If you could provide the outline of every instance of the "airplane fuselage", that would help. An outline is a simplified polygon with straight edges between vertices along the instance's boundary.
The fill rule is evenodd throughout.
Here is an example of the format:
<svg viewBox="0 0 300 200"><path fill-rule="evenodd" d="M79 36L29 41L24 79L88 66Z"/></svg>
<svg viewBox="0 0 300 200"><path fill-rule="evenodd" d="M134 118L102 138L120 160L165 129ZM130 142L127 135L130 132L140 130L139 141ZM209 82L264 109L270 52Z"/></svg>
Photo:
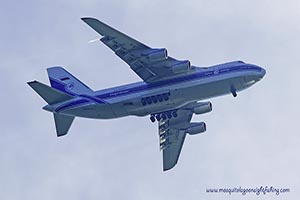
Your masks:
<svg viewBox="0 0 300 200"><path fill-rule="evenodd" d="M236 61L205 68L193 67L191 71L183 75L151 83L141 82L126 85L94 92L90 94L78 95L77 97L62 103L54 105L51 108L47 107L45 109L50 111L67 115L89 118L106 119L117 118L131 115L140 116L145 116L151 114L160 113L166 111L173 110L186 104L192 102L232 93L233 94L249 87L261 79L265 73L264 69L255 65L245 63L240 61ZM68 86L65 91L72 94L72 90L68 91Z"/></svg>

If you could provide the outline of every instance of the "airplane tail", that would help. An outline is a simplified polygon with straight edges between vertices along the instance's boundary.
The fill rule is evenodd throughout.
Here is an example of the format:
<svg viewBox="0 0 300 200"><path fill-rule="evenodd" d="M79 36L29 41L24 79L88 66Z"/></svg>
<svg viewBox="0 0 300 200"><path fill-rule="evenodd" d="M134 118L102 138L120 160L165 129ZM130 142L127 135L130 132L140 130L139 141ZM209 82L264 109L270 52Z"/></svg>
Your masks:
<svg viewBox="0 0 300 200"><path fill-rule="evenodd" d="M40 95L49 105L48 105L43 108L47 110L53 112L53 110L51 110L51 105L72 99L73 97L56 89L44 84L37 81L30 81L32 82L28 82L28 85ZM75 117L73 116L61 115L63 114L54 113L54 119L56 128L57 136L59 137L67 134L67 133L70 128Z"/></svg>
<svg viewBox="0 0 300 200"><path fill-rule="evenodd" d="M70 128L75 117L56 113L53 110L52 105L66 101L71 99L78 95L88 94L94 92L90 88L83 83L67 71L61 67L52 67L47 69L48 74L51 86L46 85L37 81L32 81L28 83L32 89L36 91L49 105L45 105L44 109L54 113L54 119L56 128L57 136L59 137L67 134L67 133Z"/></svg>
<svg viewBox="0 0 300 200"><path fill-rule="evenodd" d="M62 67L52 67L47 69L48 74L51 86L51 87L56 89L73 96L75 95L86 94L92 93L93 91L87 86Z"/></svg>

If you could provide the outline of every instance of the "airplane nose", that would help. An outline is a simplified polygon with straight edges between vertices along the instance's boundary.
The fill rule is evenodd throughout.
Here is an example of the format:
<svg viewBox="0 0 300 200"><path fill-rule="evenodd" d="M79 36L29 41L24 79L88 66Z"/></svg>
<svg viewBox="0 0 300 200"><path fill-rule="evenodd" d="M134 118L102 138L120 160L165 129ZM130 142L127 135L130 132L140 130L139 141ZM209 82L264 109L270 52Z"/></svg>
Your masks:
<svg viewBox="0 0 300 200"><path fill-rule="evenodd" d="M261 69L261 77L262 79L265 75L266 73L266 70L262 68Z"/></svg>

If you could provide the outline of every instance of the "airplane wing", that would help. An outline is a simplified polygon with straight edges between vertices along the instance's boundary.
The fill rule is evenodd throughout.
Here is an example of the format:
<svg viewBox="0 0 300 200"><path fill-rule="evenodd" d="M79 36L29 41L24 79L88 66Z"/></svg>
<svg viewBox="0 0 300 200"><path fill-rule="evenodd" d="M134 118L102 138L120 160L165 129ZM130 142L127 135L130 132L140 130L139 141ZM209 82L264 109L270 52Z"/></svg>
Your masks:
<svg viewBox="0 0 300 200"><path fill-rule="evenodd" d="M159 130L160 144L160 148L163 152L163 170L165 171L170 169L174 167L177 163L183 145L187 132L187 128L192 124L190 123L193 113L192 109L196 103L190 103L185 106L177 110L178 117L159 121Z"/></svg>
<svg viewBox="0 0 300 200"><path fill-rule="evenodd" d="M158 49L149 47L146 45L126 35L98 20L94 18L90 18L82 18L82 20L102 36L104 36L99 40L102 42L115 52L115 54L128 64L135 73L146 82L152 82L174 76L179 74L188 72L191 68L190 62L187 60L180 61L173 58L167 55L167 50L164 48Z"/></svg>

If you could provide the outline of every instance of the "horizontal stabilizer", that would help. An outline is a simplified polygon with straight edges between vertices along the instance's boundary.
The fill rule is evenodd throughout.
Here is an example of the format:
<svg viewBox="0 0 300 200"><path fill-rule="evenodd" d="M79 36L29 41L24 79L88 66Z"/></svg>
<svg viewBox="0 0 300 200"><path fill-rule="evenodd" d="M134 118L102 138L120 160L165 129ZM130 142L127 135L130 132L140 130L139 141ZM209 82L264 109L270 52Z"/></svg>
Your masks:
<svg viewBox="0 0 300 200"><path fill-rule="evenodd" d="M54 113L54 118L56 129L57 135L58 137L66 135L71 126L73 121L75 117L71 116L68 116Z"/></svg>
<svg viewBox="0 0 300 200"><path fill-rule="evenodd" d="M33 82L28 82L28 85L34 90L50 105L54 104L71 99L72 98L71 96L60 91L56 89L44 84L37 81L31 81Z"/></svg>

